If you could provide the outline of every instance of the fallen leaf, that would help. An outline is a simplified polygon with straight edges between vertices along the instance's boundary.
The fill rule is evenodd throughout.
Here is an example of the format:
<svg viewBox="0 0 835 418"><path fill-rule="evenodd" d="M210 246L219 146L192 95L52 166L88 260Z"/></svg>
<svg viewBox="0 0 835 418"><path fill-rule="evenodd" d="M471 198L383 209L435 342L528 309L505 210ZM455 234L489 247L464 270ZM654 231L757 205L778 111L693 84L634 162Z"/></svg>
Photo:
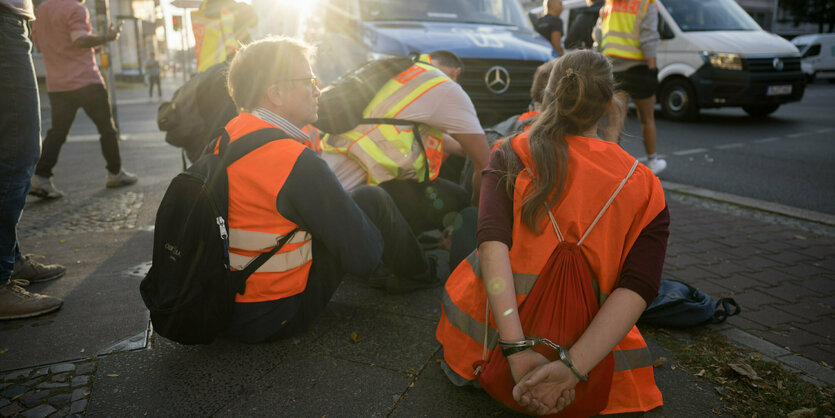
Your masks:
<svg viewBox="0 0 835 418"><path fill-rule="evenodd" d="M116 374L108 374L105 376L110 377L117 377L120 375Z"/></svg>
<svg viewBox="0 0 835 418"><path fill-rule="evenodd" d="M10 350L7 348L3 348L5 349L0 350L0 354L4 354Z"/></svg>
<svg viewBox="0 0 835 418"><path fill-rule="evenodd" d="M750 378L751 380L758 381L762 380L753 369L751 366L745 363L729 363L728 366L736 372L742 376Z"/></svg>
<svg viewBox="0 0 835 418"><path fill-rule="evenodd" d="M830 402L826 402L822 404L821 407L828 408L832 407L832 403Z"/></svg>
<svg viewBox="0 0 835 418"><path fill-rule="evenodd" d="M660 357L654 361L652 365L654 368L660 367L666 364L667 360L665 357Z"/></svg>
<svg viewBox="0 0 835 418"><path fill-rule="evenodd" d="M676 370L676 366L675 365L671 365L671 370Z"/></svg>
<svg viewBox="0 0 835 418"><path fill-rule="evenodd" d="M113 393L117 393L118 391L118 389L113 389Z"/></svg>
<svg viewBox="0 0 835 418"><path fill-rule="evenodd" d="M778 389L782 389L783 387L782 381L780 380L778 380L777 383L777 387Z"/></svg>
<svg viewBox="0 0 835 418"><path fill-rule="evenodd" d="M705 375L706 371L705 369L701 369L695 376L703 377Z"/></svg>
<svg viewBox="0 0 835 418"><path fill-rule="evenodd" d="M358 343L364 339L364 337L355 332L352 332L350 335L350 339L354 344Z"/></svg>
<svg viewBox="0 0 835 418"><path fill-rule="evenodd" d="M805 240L808 238L804 237L806 236L798 235L793 236L797 239L801 240Z"/></svg>
<svg viewBox="0 0 835 418"><path fill-rule="evenodd" d="M801 408L791 412L786 416L789 418L814 418L817 416L816 412L816 408Z"/></svg>
<svg viewBox="0 0 835 418"><path fill-rule="evenodd" d="M824 361L820 361L819 364L823 366L831 369L833 367L831 366Z"/></svg>
<svg viewBox="0 0 835 418"><path fill-rule="evenodd" d="M11 401L14 401L23 396L26 393L22 393L20 394L19 394L11 398Z"/></svg>

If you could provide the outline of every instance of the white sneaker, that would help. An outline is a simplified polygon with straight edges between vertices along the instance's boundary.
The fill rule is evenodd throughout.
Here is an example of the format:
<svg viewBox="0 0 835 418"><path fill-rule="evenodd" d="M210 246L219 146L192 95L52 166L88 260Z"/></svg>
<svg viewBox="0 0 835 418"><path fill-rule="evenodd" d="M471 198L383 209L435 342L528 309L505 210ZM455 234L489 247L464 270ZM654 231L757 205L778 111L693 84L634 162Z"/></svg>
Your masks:
<svg viewBox="0 0 835 418"><path fill-rule="evenodd" d="M667 162L663 159L655 158L650 160L646 162L647 167L656 175L662 171L667 167Z"/></svg>
<svg viewBox="0 0 835 418"><path fill-rule="evenodd" d="M29 194L46 199L55 199L64 196L64 193L57 189L54 185L51 177L43 177L38 175L34 175L31 180L31 188Z"/></svg>
<svg viewBox="0 0 835 418"><path fill-rule="evenodd" d="M118 187L130 185L136 183L138 179L137 176L122 169L119 173L115 174L108 172L106 179L106 187L112 188L113 187Z"/></svg>

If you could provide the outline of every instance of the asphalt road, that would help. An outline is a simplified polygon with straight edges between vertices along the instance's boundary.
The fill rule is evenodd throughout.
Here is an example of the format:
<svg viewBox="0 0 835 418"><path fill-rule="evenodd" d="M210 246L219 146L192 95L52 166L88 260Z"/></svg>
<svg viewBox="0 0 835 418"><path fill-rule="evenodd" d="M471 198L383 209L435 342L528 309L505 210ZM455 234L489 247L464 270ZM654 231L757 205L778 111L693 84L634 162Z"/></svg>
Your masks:
<svg viewBox="0 0 835 418"><path fill-rule="evenodd" d="M703 110L699 121L691 123L680 123L664 120L659 110L656 114L658 137L658 151L668 161L668 168L658 177L674 182L835 215L835 85L819 82L808 86L802 101L783 106L768 118L755 120L738 108ZM624 149L639 157L644 157L640 126L635 116L630 115L623 138Z"/></svg>
<svg viewBox="0 0 835 418"><path fill-rule="evenodd" d="M819 82L808 87L802 101L785 105L767 119L753 119L738 108L703 110L699 121L691 123L668 122L657 112L657 126L659 138L659 153L667 159L668 167L660 176L664 180L835 215L835 85ZM145 90L141 88L116 92L120 101L119 116L123 137L129 140L138 135L154 133L162 138L155 125L158 98L148 99ZM623 138L623 148L641 159L644 155L639 125L633 113L628 119ZM94 126L80 110L71 133L70 141L95 141L97 137ZM50 111L44 108L43 117L44 136L50 124ZM166 98L175 90L171 83L164 86Z"/></svg>

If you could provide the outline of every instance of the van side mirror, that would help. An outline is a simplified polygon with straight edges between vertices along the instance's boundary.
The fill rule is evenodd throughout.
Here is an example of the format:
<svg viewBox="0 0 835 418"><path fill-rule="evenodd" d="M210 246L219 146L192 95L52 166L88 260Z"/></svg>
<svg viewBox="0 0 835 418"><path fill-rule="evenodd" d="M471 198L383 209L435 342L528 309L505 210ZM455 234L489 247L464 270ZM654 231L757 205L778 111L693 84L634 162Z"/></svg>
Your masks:
<svg viewBox="0 0 835 418"><path fill-rule="evenodd" d="M663 17L659 15L658 24L658 31L662 40L672 39L675 37L674 33L672 29Z"/></svg>

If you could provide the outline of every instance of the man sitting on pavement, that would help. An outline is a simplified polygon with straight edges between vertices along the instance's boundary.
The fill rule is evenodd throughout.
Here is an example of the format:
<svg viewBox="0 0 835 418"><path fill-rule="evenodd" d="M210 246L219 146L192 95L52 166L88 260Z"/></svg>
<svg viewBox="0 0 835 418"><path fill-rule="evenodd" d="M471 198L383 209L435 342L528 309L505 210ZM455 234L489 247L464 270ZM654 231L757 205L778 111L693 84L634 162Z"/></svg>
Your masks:
<svg viewBox="0 0 835 418"><path fill-rule="evenodd" d="M305 145L310 136L300 129L317 120L319 88L308 62L306 46L287 37L256 41L239 50L229 68L229 91L241 113L225 126L231 143L253 132L275 127L283 131L277 139L244 156L228 167L229 201L228 215L230 263L234 269L240 270L258 255L271 249L279 239L297 230L284 247L247 279L245 293L237 295L232 321L227 335L249 343L292 336L301 331L322 311L346 273L361 277L368 277L382 261L394 273L433 272L427 266L417 242L391 200L383 190L369 186L356 188L349 196L327 165L314 151Z"/></svg>
<svg viewBox="0 0 835 418"><path fill-rule="evenodd" d="M397 126L381 124L362 124L343 134L325 136L323 158L334 172L345 189L350 191L364 184L378 185L389 193L416 234L446 227L461 209L478 200L481 171L485 166L489 156L487 141L470 98L455 81L463 69L463 63L454 53L447 51L436 51L420 57L419 61L387 82L380 90L363 112L364 118L394 118L418 123L423 146L416 144L412 126ZM439 177L445 149L454 146L472 160L475 168L472 180L474 186L472 200L459 185ZM445 143L444 133L450 134L452 141Z"/></svg>

